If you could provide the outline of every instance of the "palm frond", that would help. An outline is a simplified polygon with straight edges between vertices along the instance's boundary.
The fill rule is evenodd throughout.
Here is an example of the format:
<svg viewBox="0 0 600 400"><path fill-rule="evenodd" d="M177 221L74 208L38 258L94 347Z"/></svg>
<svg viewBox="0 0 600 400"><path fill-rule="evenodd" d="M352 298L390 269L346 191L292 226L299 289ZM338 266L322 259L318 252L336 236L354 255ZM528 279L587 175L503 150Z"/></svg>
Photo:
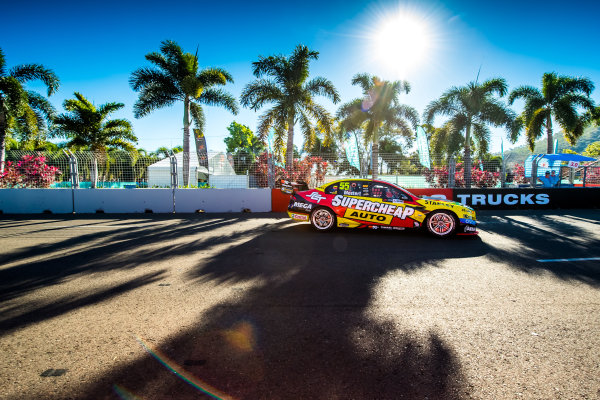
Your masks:
<svg viewBox="0 0 600 400"><path fill-rule="evenodd" d="M533 101L539 101L544 103L544 99L542 93L537 89L531 86L520 86L512 91L509 96L507 101L509 105L513 104L515 100L521 98L526 100L526 102Z"/></svg>
<svg viewBox="0 0 600 400"><path fill-rule="evenodd" d="M324 96L332 100L333 103L336 104L340 101L340 97L337 90L331 81L322 77L317 77L306 83L305 88L311 95L319 95Z"/></svg>
<svg viewBox="0 0 600 400"><path fill-rule="evenodd" d="M275 82L264 79L259 79L248 84L243 90L240 99L242 106L247 107L255 111L263 107L267 103L279 101L283 99L284 95L280 88L276 84Z"/></svg>
<svg viewBox="0 0 600 400"><path fill-rule="evenodd" d="M238 108L236 99L232 95L225 91L220 89L210 88L206 88L202 93L199 99L200 102L211 106L221 106L225 108L234 114L238 114Z"/></svg>
<svg viewBox="0 0 600 400"><path fill-rule="evenodd" d="M58 89L60 85L60 82L57 76L52 70L48 69L41 65L37 64L26 64L11 68L10 74L20 82L23 83L33 80L41 80L47 88L47 95L49 96L55 93Z"/></svg>

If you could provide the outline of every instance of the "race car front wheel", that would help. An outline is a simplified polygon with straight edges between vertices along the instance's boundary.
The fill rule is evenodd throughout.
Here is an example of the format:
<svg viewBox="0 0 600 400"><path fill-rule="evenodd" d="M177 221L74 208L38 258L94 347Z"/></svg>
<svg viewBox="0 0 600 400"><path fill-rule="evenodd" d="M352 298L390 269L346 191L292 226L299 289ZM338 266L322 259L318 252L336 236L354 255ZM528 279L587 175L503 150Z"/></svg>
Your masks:
<svg viewBox="0 0 600 400"><path fill-rule="evenodd" d="M327 208L316 208L312 213L310 219L312 226L318 231L322 231L322 232L331 230L335 226L336 220L335 213L334 215L333 211Z"/></svg>
<svg viewBox="0 0 600 400"><path fill-rule="evenodd" d="M456 232L457 224L456 220L454 216L448 212L444 211L437 211L428 215L426 223L426 226L429 232L433 235L440 238L444 238L452 236Z"/></svg>

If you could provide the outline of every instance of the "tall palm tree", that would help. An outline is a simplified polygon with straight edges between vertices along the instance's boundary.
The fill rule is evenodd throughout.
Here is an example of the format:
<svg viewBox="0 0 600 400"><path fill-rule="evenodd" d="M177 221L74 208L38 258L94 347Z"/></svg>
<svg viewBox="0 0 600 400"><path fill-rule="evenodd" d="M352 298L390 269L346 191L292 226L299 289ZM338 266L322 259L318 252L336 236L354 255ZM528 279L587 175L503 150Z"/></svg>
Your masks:
<svg viewBox="0 0 600 400"><path fill-rule="evenodd" d="M466 187L471 187L471 146L473 138L477 143L480 153L487 153L490 134L488 126L505 127L513 136L519 127L515 120L515 114L495 96L503 97L507 92L507 85L505 80L501 78L493 78L482 83L472 82L462 87L454 87L443 93L440 98L429 103L424 114L425 123L431 125L437 115L447 116L449 119L444 126L449 138L455 142L457 135L464 135L464 175Z"/></svg>
<svg viewBox="0 0 600 400"><path fill-rule="evenodd" d="M232 76L226 71L220 68L210 68L199 70L199 66L197 54L184 53L180 46L173 41L168 40L161 42L160 53L156 52L149 53L144 57L155 66L139 68L132 73L129 82L134 91L139 92L139 97L134 106L134 114L137 119L145 116L157 109L170 106L179 101L183 102L184 109L183 124L183 174L184 186L188 186L189 179L190 125L192 121L198 130L195 136L197 153L200 151L200 141L204 134L205 115L201 105L222 106L237 115L238 109L235 98L223 90L215 87L224 85L228 82L233 82ZM202 156L198 154L199 161Z"/></svg>
<svg viewBox="0 0 600 400"><path fill-rule="evenodd" d="M123 103L110 102L96 107L80 93L74 92L75 99L68 99L64 101L63 106L67 113L60 114L54 120L53 136L68 138L67 147L86 147L93 151L105 153L108 148L118 148L133 151L138 138L133 134L131 123L124 119L107 119L110 114L124 107Z"/></svg>
<svg viewBox="0 0 600 400"><path fill-rule="evenodd" d="M410 84L405 81L385 81L376 76L365 74L356 74L352 80L352 84L360 86L363 92L363 98L357 98L341 106L337 113L342 129L349 131L359 129L363 130L365 142L370 142L372 146L372 173L373 179L377 179L380 138L384 135L390 136L401 135L408 139L412 139L419 120L417 111L413 108L399 102L399 97L402 92L410 93Z"/></svg>
<svg viewBox="0 0 600 400"><path fill-rule="evenodd" d="M547 154L553 154L553 118L563 129L566 140L573 146L582 134L585 126L590 120L583 115L579 115L577 108L581 107L590 112L594 109L593 101L589 97L594 88L594 84L588 78L576 78L565 76L559 76L553 72L543 74L541 91L531 86L521 86L510 93L508 100L510 105L518 98L523 98L525 102L524 111L519 117L520 124L525 125L525 130L530 150L533 151L536 139L543 135L543 128L546 128L547 142ZM510 137L513 142L517 140L519 132Z"/></svg>
<svg viewBox="0 0 600 400"><path fill-rule="evenodd" d="M0 47L0 172L4 171L5 152L7 135L12 129L19 128L22 132L34 133L45 129L45 121L51 119L54 109L47 100L36 92L25 90L24 83L33 80L40 80L47 88L47 95L49 96L56 92L59 86L59 80L53 71L39 64L28 64L15 66L8 72L4 53Z"/></svg>
<svg viewBox="0 0 600 400"><path fill-rule="evenodd" d="M309 81L309 61L318 59L319 52L310 50L305 45L298 45L288 58L282 55L265 57L260 56L258 61L253 63L253 74L258 79L246 86L243 91L241 97L242 105L256 111L266 104L274 105L260 117L257 133L262 140L266 137L270 129L274 127L276 147L282 146L285 135L287 134L286 156L286 169L293 168L294 128L298 122L307 143L312 143L317 134L312 122L314 119L318 130L323 132L328 141L332 133L333 118L325 108L314 101L313 97L317 95L325 96L336 103L340 100L338 92L330 81L321 77L317 77Z"/></svg>

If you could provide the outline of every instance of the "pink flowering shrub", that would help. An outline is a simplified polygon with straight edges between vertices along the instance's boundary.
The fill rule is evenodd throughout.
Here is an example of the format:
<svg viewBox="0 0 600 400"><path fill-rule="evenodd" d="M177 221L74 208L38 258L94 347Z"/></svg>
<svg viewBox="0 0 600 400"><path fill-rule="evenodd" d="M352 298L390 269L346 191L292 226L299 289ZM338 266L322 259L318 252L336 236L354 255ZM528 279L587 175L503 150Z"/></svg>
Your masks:
<svg viewBox="0 0 600 400"><path fill-rule="evenodd" d="M31 155L25 155L17 163L7 161L5 165L4 172L0 174L0 188L49 188L56 179L56 175L60 175L61 172L56 166L47 166L45 157L41 156L36 157Z"/></svg>
<svg viewBox="0 0 600 400"><path fill-rule="evenodd" d="M317 185L323 182L328 163L320 157L307 156L302 160L294 159L292 168L288 170L273 164L272 168L272 172L275 183L279 184L281 179L289 180L293 182L304 182L308 183L313 174ZM257 157L256 162L251 169L251 173L255 176L260 187L268 187L268 175L269 171L268 162L268 157L272 155L265 152ZM313 173L313 167L315 170Z"/></svg>
<svg viewBox="0 0 600 400"><path fill-rule="evenodd" d="M471 180L472 186L480 188L495 188L499 181L500 174L496 172L485 171L481 171L476 162L471 171ZM449 169L447 165L439 168L434 166L433 170L425 168L424 172L426 180L432 187L439 188L444 188L448 187L449 177ZM455 187L460 188L465 187L464 170L462 163L457 163L455 169Z"/></svg>

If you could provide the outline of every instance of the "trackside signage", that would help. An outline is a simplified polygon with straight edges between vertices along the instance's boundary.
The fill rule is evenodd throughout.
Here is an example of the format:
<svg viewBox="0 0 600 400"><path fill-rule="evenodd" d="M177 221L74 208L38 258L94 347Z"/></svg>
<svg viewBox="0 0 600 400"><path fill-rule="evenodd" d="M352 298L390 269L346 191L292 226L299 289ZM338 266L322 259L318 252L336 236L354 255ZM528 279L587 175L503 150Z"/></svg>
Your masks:
<svg viewBox="0 0 600 400"><path fill-rule="evenodd" d="M596 208L600 206L600 190L596 189L583 189L565 188L563 189L454 189L454 200L477 209L538 209L561 208Z"/></svg>

